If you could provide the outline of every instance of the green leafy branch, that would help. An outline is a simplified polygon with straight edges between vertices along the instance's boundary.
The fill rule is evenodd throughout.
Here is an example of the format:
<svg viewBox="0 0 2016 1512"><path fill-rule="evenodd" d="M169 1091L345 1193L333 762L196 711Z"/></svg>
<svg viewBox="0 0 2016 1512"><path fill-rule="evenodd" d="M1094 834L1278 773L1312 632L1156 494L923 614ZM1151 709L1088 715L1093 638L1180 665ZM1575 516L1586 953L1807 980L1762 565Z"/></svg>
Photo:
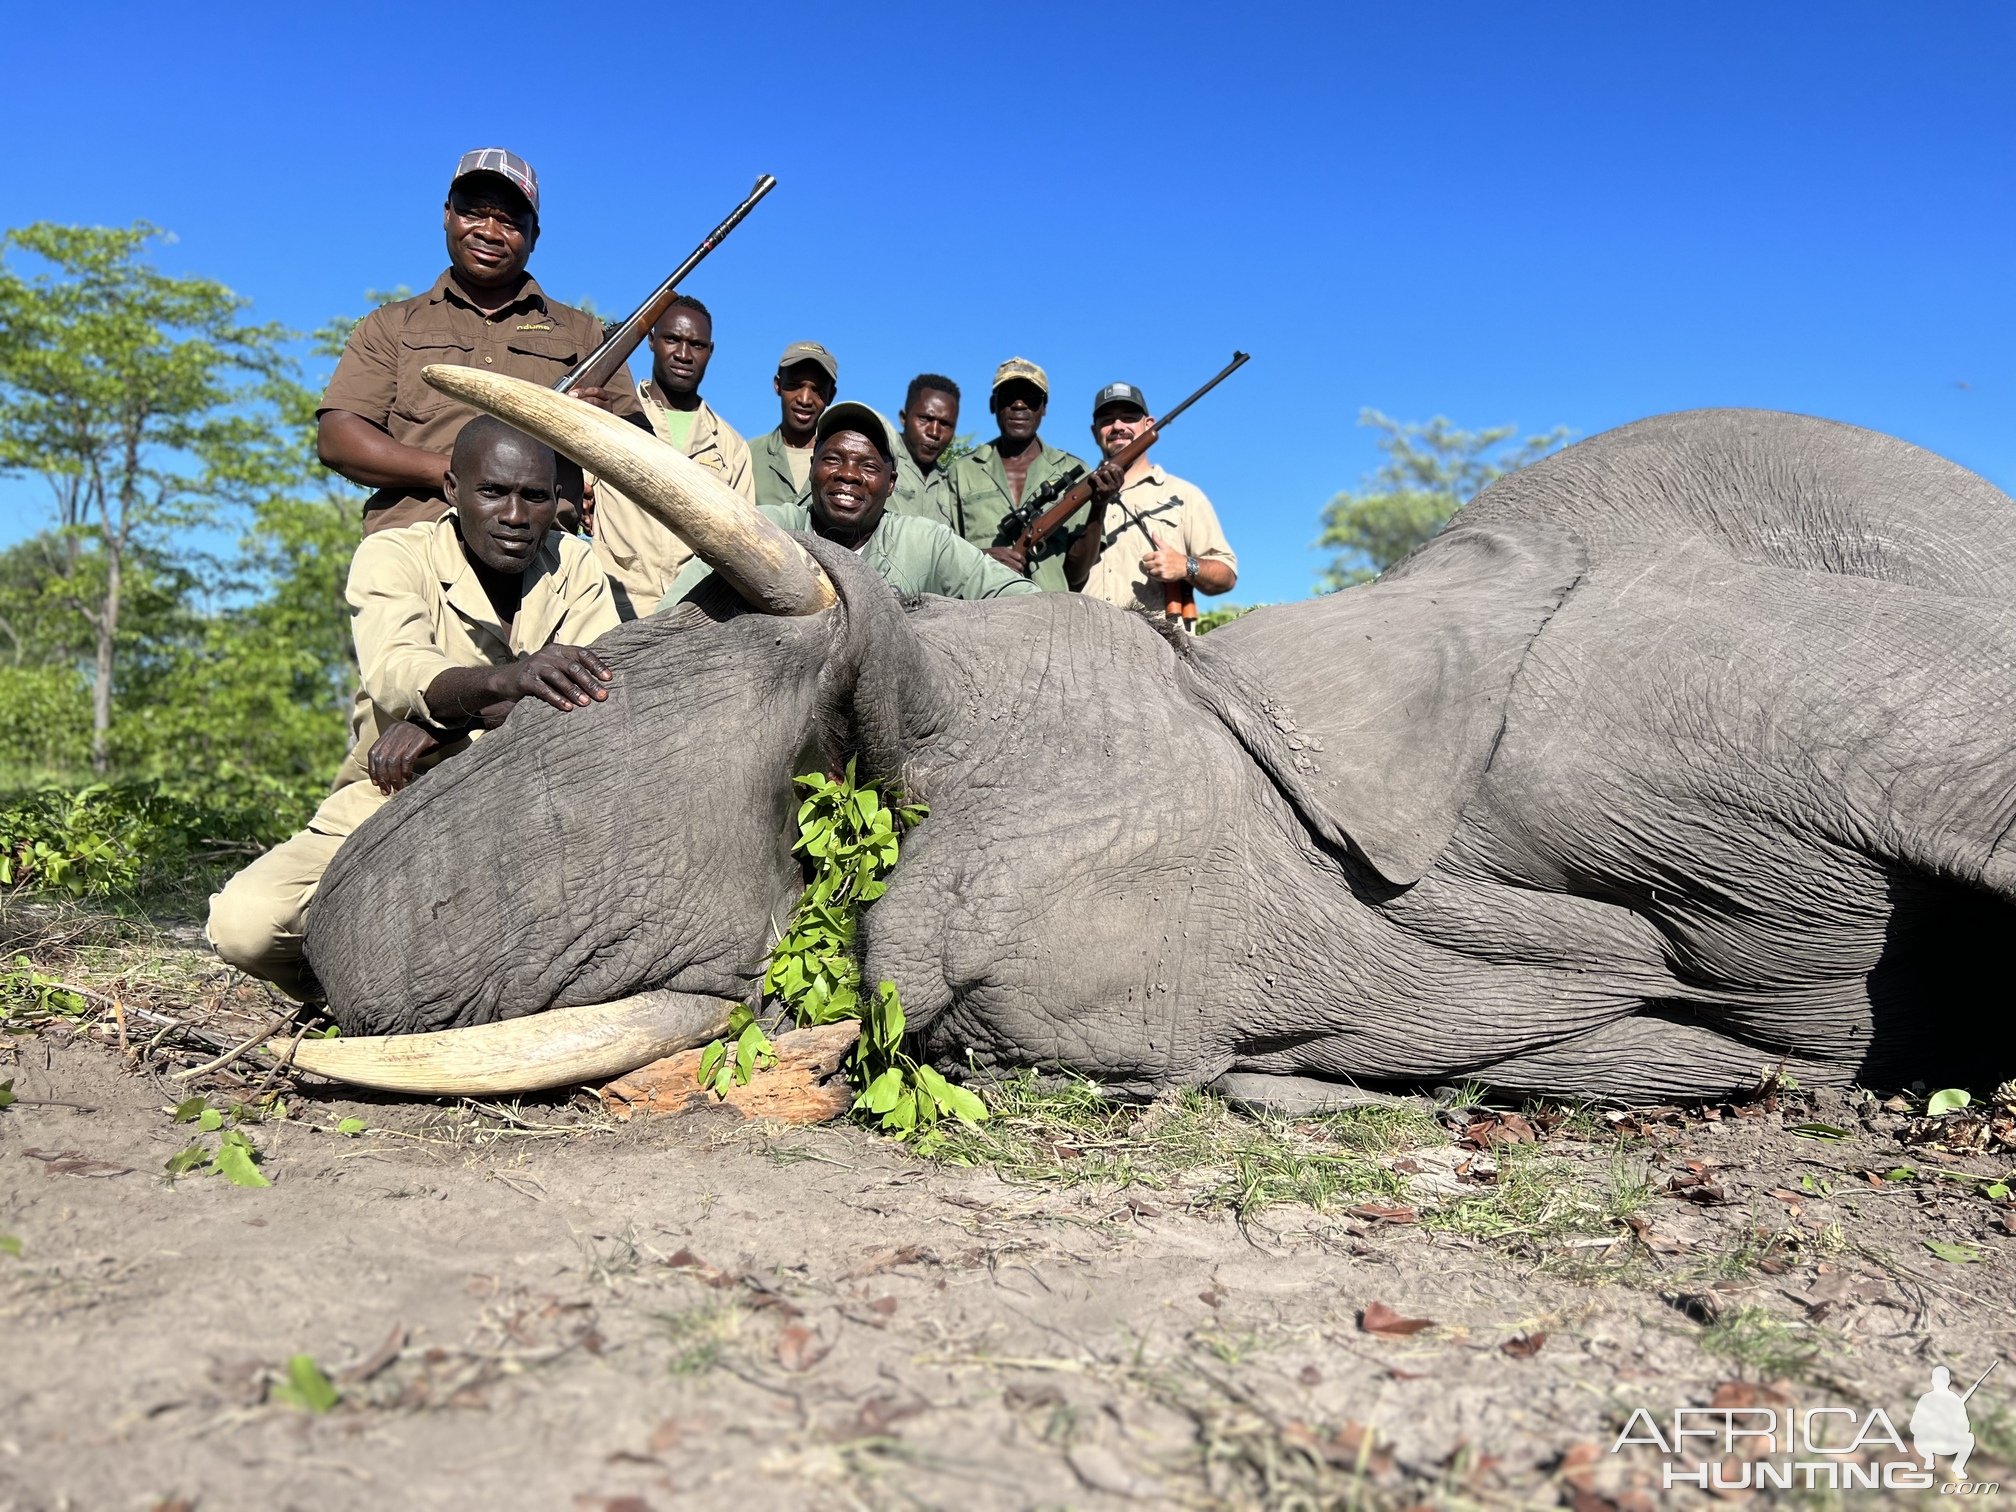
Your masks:
<svg viewBox="0 0 2016 1512"><path fill-rule="evenodd" d="M256 1122L257 1115L240 1105L228 1112L211 1106L203 1096L189 1098L176 1106L173 1115L177 1124L195 1124L199 1137L169 1158L164 1168L170 1180L201 1167L239 1187L260 1188L271 1186L270 1180L256 1167L262 1155L242 1128L225 1126L249 1118ZM216 1145L209 1145L201 1135L217 1135Z"/></svg>
<svg viewBox="0 0 2016 1512"><path fill-rule="evenodd" d="M886 803L873 785L859 782L852 759L841 777L809 772L794 780L805 795L796 814L801 836L793 849L813 859L813 876L770 956L764 979L765 994L781 1003L799 1028L858 1018L862 1028L846 1069L858 1092L854 1109L901 1139L930 1134L943 1114L974 1124L987 1116L982 1100L904 1052L905 1018L894 983L885 981L866 993L855 948L860 910L887 892L884 878L897 862L902 834L925 817L924 805ZM774 1045L746 1007L730 1019L734 1045L718 1039L703 1053L697 1080L721 1095L775 1061Z"/></svg>

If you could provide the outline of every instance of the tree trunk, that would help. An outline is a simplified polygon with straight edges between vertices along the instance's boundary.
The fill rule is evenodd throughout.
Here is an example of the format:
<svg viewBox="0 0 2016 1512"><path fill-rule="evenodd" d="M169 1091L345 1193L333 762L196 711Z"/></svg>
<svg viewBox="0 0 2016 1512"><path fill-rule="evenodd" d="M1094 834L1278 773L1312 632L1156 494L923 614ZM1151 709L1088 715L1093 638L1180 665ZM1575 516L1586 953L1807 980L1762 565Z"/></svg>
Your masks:
<svg viewBox="0 0 2016 1512"><path fill-rule="evenodd" d="M91 761L94 775L102 779L108 774L110 765L109 737L114 671L114 654L121 597L122 552L108 535L106 542L107 587L103 608L96 621L95 682L93 693L93 726Z"/></svg>

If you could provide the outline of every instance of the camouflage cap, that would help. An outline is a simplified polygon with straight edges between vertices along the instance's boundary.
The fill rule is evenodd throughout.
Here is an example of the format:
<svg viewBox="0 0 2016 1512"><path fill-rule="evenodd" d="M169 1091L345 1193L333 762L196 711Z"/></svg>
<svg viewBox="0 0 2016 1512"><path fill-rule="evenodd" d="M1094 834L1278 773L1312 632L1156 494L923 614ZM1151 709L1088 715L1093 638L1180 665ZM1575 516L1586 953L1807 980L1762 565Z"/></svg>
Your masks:
<svg viewBox="0 0 2016 1512"><path fill-rule="evenodd" d="M537 176L529 163L521 157L504 148L492 147L469 151L462 155L451 179L451 190L461 179L474 174L486 173L502 177L516 187L526 198L535 214L539 211L539 196Z"/></svg>
<svg viewBox="0 0 2016 1512"><path fill-rule="evenodd" d="M818 342L794 342L784 350L778 361L777 368L779 374L797 364L809 362L821 367L837 385L837 360L829 350Z"/></svg>
<svg viewBox="0 0 2016 1512"><path fill-rule="evenodd" d="M1031 383L1047 396L1049 387L1046 372L1032 361L1019 357L1012 357L997 368L992 387L997 390L1007 383L1018 379Z"/></svg>

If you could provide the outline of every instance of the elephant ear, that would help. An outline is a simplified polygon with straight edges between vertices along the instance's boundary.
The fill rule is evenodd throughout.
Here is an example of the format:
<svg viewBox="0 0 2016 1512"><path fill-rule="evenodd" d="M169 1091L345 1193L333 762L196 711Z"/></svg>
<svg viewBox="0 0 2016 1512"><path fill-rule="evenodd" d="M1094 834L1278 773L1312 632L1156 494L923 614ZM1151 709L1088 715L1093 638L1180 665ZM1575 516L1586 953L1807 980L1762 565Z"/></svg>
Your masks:
<svg viewBox="0 0 2016 1512"><path fill-rule="evenodd" d="M1190 662L1194 690L1235 733L1322 841L1352 850L1390 884L1409 885L1427 874L1447 846L1501 736L1509 693L1531 645L1586 568L1579 540L1561 527L1534 524L1500 529L1459 528L1437 538L1374 583L1315 600L1256 612L1198 641Z"/></svg>

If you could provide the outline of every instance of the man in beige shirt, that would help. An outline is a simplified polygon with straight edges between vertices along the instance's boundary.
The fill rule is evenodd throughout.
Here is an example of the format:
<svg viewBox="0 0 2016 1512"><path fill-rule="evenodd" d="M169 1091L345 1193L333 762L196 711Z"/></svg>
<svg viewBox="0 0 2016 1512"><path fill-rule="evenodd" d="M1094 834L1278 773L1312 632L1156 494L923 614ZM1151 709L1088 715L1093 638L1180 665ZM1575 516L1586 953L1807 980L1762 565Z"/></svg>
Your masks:
<svg viewBox="0 0 2016 1512"><path fill-rule="evenodd" d="M369 535L353 557L346 593L362 684L352 709L353 743L331 791L306 828L238 873L212 898L206 935L222 959L304 1001L319 992L301 951L307 908L321 877L345 837L418 774L461 751L480 730L501 725L519 698L534 697L567 711L604 699L611 672L586 645L619 622L606 578L587 544L552 528L568 466L547 447L484 415L460 430L443 484L451 511L442 519Z"/></svg>
<svg viewBox="0 0 2016 1512"><path fill-rule="evenodd" d="M699 390L714 349L711 315L699 300L680 294L649 333L653 375L637 391L653 433L710 469L753 506L756 501L750 449L744 439L701 398ZM592 546L611 582L619 611L626 619L649 615L692 555L690 547L666 524L605 480L595 481Z"/></svg>
<svg viewBox="0 0 2016 1512"><path fill-rule="evenodd" d="M451 181L443 216L450 265L424 295L380 306L355 327L318 408L318 453L325 466L374 491L363 507L365 533L441 518L447 508L441 484L456 436L478 411L426 385L421 371L430 364L470 366L551 386L603 340L602 324L592 315L549 299L526 269L539 235L539 183L529 164L505 149L487 148L464 154ZM641 418L630 374L620 368L605 388L575 388L575 396L631 420Z"/></svg>
<svg viewBox="0 0 2016 1512"><path fill-rule="evenodd" d="M1087 529L1100 535L1101 549L1082 592L1124 607L1139 607L1160 616L1167 611L1172 589L1187 586L1197 593L1216 595L1229 591L1237 581L1237 560L1207 496L1193 484L1164 472L1143 454L1129 466L1121 492L1106 506L1095 496ZM1095 395L1091 431L1103 457L1112 459L1153 422L1143 394L1132 384L1114 382Z"/></svg>

